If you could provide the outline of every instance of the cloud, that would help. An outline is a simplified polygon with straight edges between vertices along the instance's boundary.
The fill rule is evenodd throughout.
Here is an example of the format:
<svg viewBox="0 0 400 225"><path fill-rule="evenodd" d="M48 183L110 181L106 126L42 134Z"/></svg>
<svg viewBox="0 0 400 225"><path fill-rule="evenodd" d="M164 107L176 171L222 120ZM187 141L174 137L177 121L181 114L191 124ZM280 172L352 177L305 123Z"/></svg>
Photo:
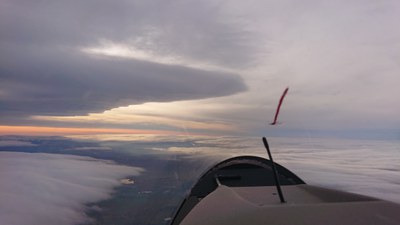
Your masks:
<svg viewBox="0 0 400 225"><path fill-rule="evenodd" d="M126 128L148 128L152 126L160 128L171 129L183 132L208 131L229 131L234 132L238 129L234 125L221 120L214 119L211 117L206 118L208 113L224 111L226 105L211 104L206 100L198 100L196 101L181 101L164 103L152 102L126 107L121 107L106 111L102 113L92 113L86 116L35 116L31 119L42 121L47 121L64 123L69 122L69 123L84 124L88 126L95 124L102 124L107 125L122 126Z"/></svg>
<svg viewBox="0 0 400 225"><path fill-rule="evenodd" d="M148 101L165 101L206 98L233 94L247 89L239 76L218 72L212 72L178 66L171 66L136 60L116 60L101 58L96 58L65 52L62 56L54 53L40 56L39 50L35 52L19 52L17 57L8 56L6 61L2 61L2 82L0 87L5 94L2 100L2 114L33 115L80 115L90 112L98 112L107 109L132 104L136 104Z"/></svg>
<svg viewBox="0 0 400 225"><path fill-rule="evenodd" d="M313 185L371 196L395 202L400 203L400 170L398 162L400 158L400 154L398 150L398 140L385 141L348 139L318 138L270 137L268 139L273 155L274 161L292 171L307 183ZM253 155L268 158L267 153L262 143L261 138L243 137L188 137L185 145L166 145L153 150L173 154L181 154L185 157L194 160L207 158L208 165L204 168L212 166L212 164L229 157L247 155ZM154 143L160 140L155 136Z"/></svg>
<svg viewBox="0 0 400 225"><path fill-rule="evenodd" d="M233 69L227 68L213 64L210 62L197 62L191 59L185 59L184 57L176 55L158 55L158 52L148 51L143 50L130 43L121 44L106 40L101 40L98 46L82 48L81 51L90 55L97 56L105 56L118 58L133 59L152 62L167 65L172 65L183 66L195 69L226 72L234 73L238 72Z"/></svg>
<svg viewBox="0 0 400 225"><path fill-rule="evenodd" d="M286 130L303 129L398 129L399 123L400 106L397 102L399 75L400 33L396 23L400 18L400 6L397 0L379 1L310 1L300 4L293 0L275 1L172 1L152 0L143 2L119 0L112 3L103 0L79 2L60 1L53 4L2 1L0 17L0 50L3 57L0 63L0 98L2 105L0 122L8 124L78 126L75 122L46 121L30 120L29 115L52 116L80 116L118 107L153 102L170 103L176 107L175 101L201 100L192 104L220 106L223 110L201 112L202 118L197 117L195 122L232 124L247 133L258 133L266 131L265 124L272 119L278 99L284 88L291 87L280 116ZM149 124L149 128L160 126L160 120L168 120L170 115L156 113L159 119L153 124ZM123 127L123 124L109 123L105 120L101 126ZM109 118L114 110L108 110L105 116ZM177 118L182 122L187 118Z"/></svg>
<svg viewBox="0 0 400 225"><path fill-rule="evenodd" d="M2 15L6 20L2 20L1 25L5 32L0 37L4 40L19 44L33 44L39 46L76 46L85 47L92 46L100 40L108 40L118 43L124 43L138 48L143 51L166 56L179 56L184 59L189 58L195 61L206 61L229 67L248 64L253 60L254 52L261 46L253 45L251 31L246 31L238 18L230 15L225 10L226 6L221 1L173 1L151 0L147 2L119 0L111 3L105 0L92 1L78 2L60 1L56 3L36 2L31 3L10 1L2 1Z"/></svg>
<svg viewBox="0 0 400 225"><path fill-rule="evenodd" d="M2 123L27 122L22 120L31 115L82 115L92 112L99 112L112 108L151 101L164 102L180 100L200 99L235 94L247 89L242 79L237 73L225 72L217 69L250 61L250 51L242 44L247 34L234 24L226 23L217 19L220 9L217 5L196 3L197 8L190 4L179 2L150 1L145 3L122 1L110 3L106 1L87 2L25 3L5 0L1 5L0 30L0 48L3 59L0 64L0 91ZM83 51L97 46L103 39L113 43L117 43L131 53L131 49L135 49L150 57L116 57L100 55L92 51ZM166 64L159 60L166 58L180 59L176 63ZM177 10L191 15L190 19L184 19L176 14ZM216 65L212 71L205 65ZM153 13L161 7L163 12ZM210 45L215 46L212 50L205 47Z"/></svg>
<svg viewBox="0 0 400 225"><path fill-rule="evenodd" d="M87 157L54 154L34 153L0 152L0 164L2 167L0 177L2 181L0 184L0 196L2 204L0 204L0 216L4 224L36 225L41 224L51 224L70 225L87 222L91 220L85 214L86 207L85 204L100 201L111 197L112 189L120 184L119 179L129 176L138 176L143 169L132 167L117 165L110 161L100 160Z"/></svg>
<svg viewBox="0 0 400 225"><path fill-rule="evenodd" d="M257 70L248 74L252 79L247 78L250 91L244 94L241 100L244 105L249 98L253 106L259 105L262 110L246 112L249 118L264 118L263 114L273 116L277 101L281 93L287 85L290 89L281 114L285 127L296 128L320 128L324 129L353 128L398 128L400 121L396 115L400 113L400 108L394 96L398 95L399 71L399 63L392 60L399 57L400 47L400 34L395 21L399 20L400 5L398 1L377 2L373 1L343 1L327 2L312 1L300 4L294 1L281 1L277 3L269 1L253 1L254 4L240 3L233 8L237 14L247 15L247 19L253 19L252 27L257 27L261 35L267 39L267 53ZM257 125L255 120L247 124L254 130Z"/></svg>

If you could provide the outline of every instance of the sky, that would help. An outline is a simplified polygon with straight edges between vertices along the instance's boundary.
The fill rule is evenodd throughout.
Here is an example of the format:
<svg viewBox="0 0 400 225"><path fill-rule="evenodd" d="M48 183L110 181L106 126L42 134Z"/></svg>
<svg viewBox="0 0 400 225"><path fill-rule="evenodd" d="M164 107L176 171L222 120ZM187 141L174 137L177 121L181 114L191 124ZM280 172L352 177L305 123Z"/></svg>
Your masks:
<svg viewBox="0 0 400 225"><path fill-rule="evenodd" d="M0 4L0 134L21 133L25 134L56 133L164 133L237 135L322 133L331 134L339 132L346 134L360 132L400 138L400 90L400 31L397 26L400 19L400 2L396 0L304 1L263 1L259 0L243 1L198 1L160 0L138 1L119 0L113 1L22 1L3 0ZM278 126L270 126L280 95L287 86L289 91L282 107Z"/></svg>

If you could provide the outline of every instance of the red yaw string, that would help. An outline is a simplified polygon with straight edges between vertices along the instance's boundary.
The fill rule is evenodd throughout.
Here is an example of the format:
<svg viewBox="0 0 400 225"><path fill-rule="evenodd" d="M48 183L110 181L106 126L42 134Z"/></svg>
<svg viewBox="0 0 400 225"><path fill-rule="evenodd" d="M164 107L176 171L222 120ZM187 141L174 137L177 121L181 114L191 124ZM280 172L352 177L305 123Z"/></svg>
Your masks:
<svg viewBox="0 0 400 225"><path fill-rule="evenodd" d="M282 103L289 89L288 86L284 91L279 101L279 103L275 114L274 121L269 125L276 125L277 123L277 121L280 110Z"/></svg>

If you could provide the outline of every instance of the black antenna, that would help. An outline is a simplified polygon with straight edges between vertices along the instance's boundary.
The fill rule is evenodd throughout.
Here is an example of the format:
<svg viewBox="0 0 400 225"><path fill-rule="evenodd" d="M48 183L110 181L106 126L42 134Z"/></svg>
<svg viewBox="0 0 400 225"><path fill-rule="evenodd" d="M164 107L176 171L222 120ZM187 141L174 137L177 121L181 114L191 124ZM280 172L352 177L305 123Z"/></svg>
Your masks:
<svg viewBox="0 0 400 225"><path fill-rule="evenodd" d="M272 157L266 137L263 137L262 139L265 147L268 153L269 157L270 160L272 164L272 168L274 176L276 186L281 203L285 203L286 202L283 196L282 190L281 189L279 180L277 170L275 166L275 164Z"/></svg>

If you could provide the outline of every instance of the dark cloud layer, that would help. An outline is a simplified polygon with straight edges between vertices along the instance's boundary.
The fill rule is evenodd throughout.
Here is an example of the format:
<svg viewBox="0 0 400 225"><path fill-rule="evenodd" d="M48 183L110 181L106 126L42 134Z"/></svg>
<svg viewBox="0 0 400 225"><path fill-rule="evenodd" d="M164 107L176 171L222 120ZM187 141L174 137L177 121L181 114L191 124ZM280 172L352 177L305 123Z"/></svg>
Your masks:
<svg viewBox="0 0 400 225"><path fill-rule="evenodd" d="M35 115L72 115L103 111L110 108L152 101L171 101L206 98L230 95L246 90L244 82L238 75L173 65L168 65L130 59L121 59L91 56L79 51L81 47L97 45L100 38L138 46L143 50L166 56L170 54L194 60L203 59L212 60L223 65L243 65L249 62L249 47L241 44L246 35L228 24L217 22L218 6L203 6L193 7L194 1L190 4L181 2L169 3L163 1L135 2L121 1L115 2L103 1L87 2L5 1L0 4L0 90L1 116L5 118Z"/></svg>
<svg viewBox="0 0 400 225"><path fill-rule="evenodd" d="M255 57L254 53L261 46L254 44L254 38L239 21L237 18L232 18L235 22L226 17L223 4L216 1L166 1L162 0L134 1L119 0L115 1L102 0L98 1L5 1L1 3L0 15L1 39L23 44L28 43L38 45L92 45L99 39L106 39L119 42L138 44L140 48L163 54L176 54L183 57L222 64L231 67L242 67L252 62Z"/></svg>
<svg viewBox="0 0 400 225"><path fill-rule="evenodd" d="M227 95L246 90L240 77L229 74L205 71L176 66L171 66L135 60L127 60L91 57L67 52L57 51L48 52L37 50L23 54L20 52L7 54L7 58L1 64L1 88L3 96L2 103L2 113L22 113L28 115L62 115L81 114L99 111L115 107L149 101L167 101L204 98Z"/></svg>

